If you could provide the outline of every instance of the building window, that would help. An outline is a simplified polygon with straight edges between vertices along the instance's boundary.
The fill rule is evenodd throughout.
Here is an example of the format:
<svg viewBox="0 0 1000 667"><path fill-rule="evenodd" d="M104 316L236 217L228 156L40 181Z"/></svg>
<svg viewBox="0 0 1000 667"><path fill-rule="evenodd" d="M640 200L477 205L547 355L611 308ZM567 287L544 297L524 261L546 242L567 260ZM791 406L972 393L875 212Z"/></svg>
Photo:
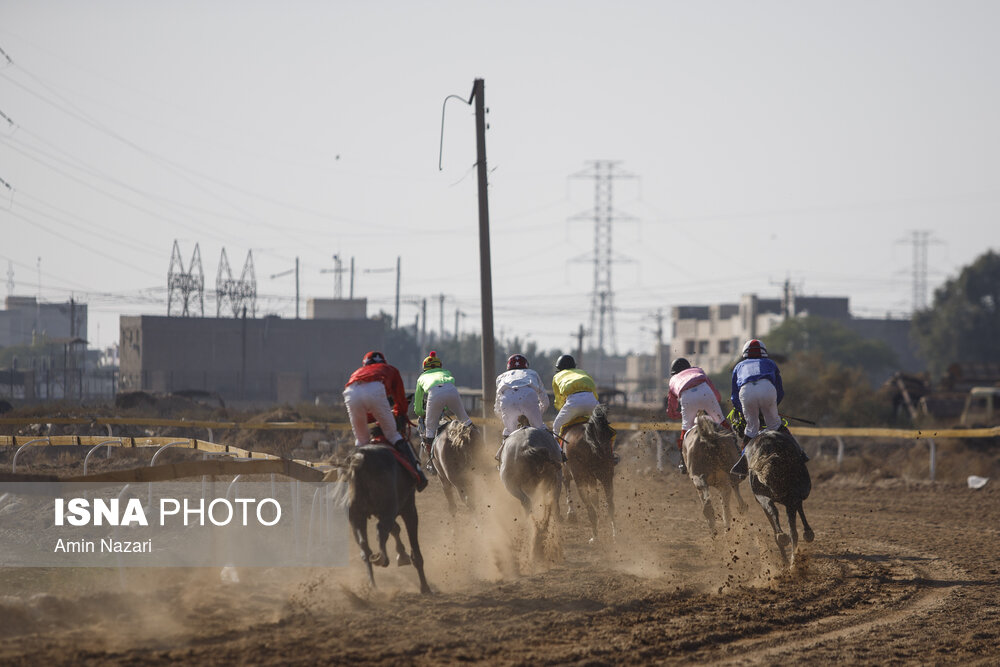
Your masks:
<svg viewBox="0 0 1000 667"><path fill-rule="evenodd" d="M698 341L698 354L701 355L707 354L709 350L709 341L703 341Z"/></svg>
<svg viewBox="0 0 1000 667"><path fill-rule="evenodd" d="M731 340L720 340L718 344L718 351L720 355L727 355L731 353Z"/></svg>
<svg viewBox="0 0 1000 667"><path fill-rule="evenodd" d="M684 343L685 354L690 355L695 353L695 340L686 340Z"/></svg>

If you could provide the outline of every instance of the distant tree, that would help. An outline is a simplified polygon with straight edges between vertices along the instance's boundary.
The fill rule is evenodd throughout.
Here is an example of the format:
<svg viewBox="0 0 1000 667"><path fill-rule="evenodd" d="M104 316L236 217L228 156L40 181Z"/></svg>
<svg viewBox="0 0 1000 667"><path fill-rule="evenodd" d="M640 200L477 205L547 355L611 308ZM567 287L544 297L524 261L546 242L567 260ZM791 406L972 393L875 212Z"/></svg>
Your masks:
<svg viewBox="0 0 1000 667"><path fill-rule="evenodd" d="M1000 362L1000 253L989 250L963 269L957 278L952 278L935 291L933 302L929 308L916 312L913 317L912 336L933 375L941 375L950 364L957 362Z"/></svg>
<svg viewBox="0 0 1000 667"><path fill-rule="evenodd" d="M870 376L876 376L897 366L897 356L885 342L862 337L834 320L820 317L807 316L787 319L766 335L766 344L771 353L779 353L789 358L803 352L819 351L827 361L838 363L844 367L861 368Z"/></svg>

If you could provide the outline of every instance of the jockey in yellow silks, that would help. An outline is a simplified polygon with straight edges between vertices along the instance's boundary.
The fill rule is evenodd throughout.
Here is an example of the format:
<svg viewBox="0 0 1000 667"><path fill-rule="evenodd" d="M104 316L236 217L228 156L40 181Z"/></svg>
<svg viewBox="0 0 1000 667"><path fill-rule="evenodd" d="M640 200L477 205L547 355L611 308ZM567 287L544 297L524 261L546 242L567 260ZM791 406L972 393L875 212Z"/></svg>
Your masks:
<svg viewBox="0 0 1000 667"><path fill-rule="evenodd" d="M553 378L552 385L554 397L554 407L559 411L553 423L553 432L561 436L562 429L571 422L585 420L598 404L597 388L595 382L590 375L576 367L575 359L570 355L563 355L558 358L556 365L558 371Z"/></svg>

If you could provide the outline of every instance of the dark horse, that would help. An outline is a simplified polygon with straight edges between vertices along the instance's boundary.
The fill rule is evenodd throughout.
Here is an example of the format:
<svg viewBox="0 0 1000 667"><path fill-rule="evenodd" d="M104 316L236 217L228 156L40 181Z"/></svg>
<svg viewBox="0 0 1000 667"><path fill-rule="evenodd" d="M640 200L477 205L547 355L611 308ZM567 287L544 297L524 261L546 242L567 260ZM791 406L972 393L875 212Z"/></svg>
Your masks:
<svg viewBox="0 0 1000 667"><path fill-rule="evenodd" d="M552 530L553 518L559 515L559 496L563 482L562 465L562 453L551 432L529 426L517 429L504 440L500 455L500 477L506 489L521 503L526 516L533 517L535 524L535 533L533 541L533 556L538 557L544 552L543 545ZM539 511L533 513L534 505Z"/></svg>
<svg viewBox="0 0 1000 667"><path fill-rule="evenodd" d="M780 517L774 503L785 505L791 539L793 565L798 539L796 524L796 515L801 517L804 531L803 536L808 543L813 540L814 534L806 519L802 505L811 490L811 479L801 454L801 448L787 429L783 428L779 430L766 430L757 435L745 448L749 472L750 487L769 520L784 561L789 562L785 547L789 544L789 537L781 531Z"/></svg>
<svg viewBox="0 0 1000 667"><path fill-rule="evenodd" d="M606 405L598 405L591 414L588 421L575 424L563 430L563 439L569 477L575 482L582 501L587 511L592 531L591 543L596 542L598 537L597 507L599 503L598 488L602 486L607 503L612 539L616 536L613 490L614 464L613 442L615 434L608 421ZM568 514L573 514L569 480L566 480Z"/></svg>
<svg viewBox="0 0 1000 667"><path fill-rule="evenodd" d="M495 474L493 462L487 451L481 431L474 425L452 420L440 427L431 448L431 458L441 480L450 511L454 515L458 509L453 494L457 491L468 507L473 509L475 500L475 486L491 473Z"/></svg>
<svg viewBox="0 0 1000 667"><path fill-rule="evenodd" d="M389 560L385 552L387 539L391 533L396 541L398 565L405 565L411 562L400 541L396 516L402 517L409 538L413 564L418 571L421 593L430 593L423 566L423 560L418 541L418 518L415 500L416 481L397 461L388 445L366 445L356 448L347 458L343 478L348 484L346 499L349 521L356 540L362 551L362 559L366 565L370 583L375 588L372 565L388 566ZM373 553L369 547L367 525L369 516L376 517L379 550Z"/></svg>

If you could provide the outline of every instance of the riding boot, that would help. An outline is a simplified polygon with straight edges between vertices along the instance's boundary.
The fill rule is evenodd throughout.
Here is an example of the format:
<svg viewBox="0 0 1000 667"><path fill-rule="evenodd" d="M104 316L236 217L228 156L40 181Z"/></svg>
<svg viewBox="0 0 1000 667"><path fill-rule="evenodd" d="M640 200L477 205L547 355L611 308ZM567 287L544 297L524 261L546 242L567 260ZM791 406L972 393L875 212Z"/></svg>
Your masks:
<svg viewBox="0 0 1000 667"><path fill-rule="evenodd" d="M433 438L424 436L422 440L423 445L426 456L426 463L424 467L427 474L432 476L438 474L433 465L432 448Z"/></svg>
<svg viewBox="0 0 1000 667"><path fill-rule="evenodd" d="M417 460L411 444L404 438L402 438L393 445L407 460L413 467L416 472L418 477L416 489L419 492L425 489L428 484L428 480Z"/></svg>
<svg viewBox="0 0 1000 667"><path fill-rule="evenodd" d="M731 469L730 473L742 480L748 476L748 462L745 452L745 448L751 439L744 435L743 440L743 448L741 451L741 455L738 461Z"/></svg>
<svg viewBox="0 0 1000 667"><path fill-rule="evenodd" d="M677 444L679 452L680 458L680 464L678 465L678 469L680 473L686 475L688 472L687 467L684 460L683 439L686 431L682 430L677 440Z"/></svg>

